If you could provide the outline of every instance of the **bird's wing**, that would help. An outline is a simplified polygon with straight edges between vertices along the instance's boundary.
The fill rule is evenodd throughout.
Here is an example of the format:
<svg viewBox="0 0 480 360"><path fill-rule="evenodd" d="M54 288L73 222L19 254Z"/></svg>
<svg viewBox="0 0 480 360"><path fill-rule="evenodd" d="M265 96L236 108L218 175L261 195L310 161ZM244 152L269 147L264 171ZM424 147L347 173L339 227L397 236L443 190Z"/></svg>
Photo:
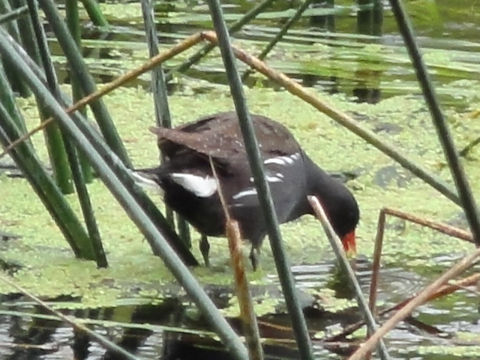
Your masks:
<svg viewBox="0 0 480 360"><path fill-rule="evenodd" d="M210 156L215 159L226 159L234 157L245 152L243 142L237 136L226 133L217 132L214 134L210 133L206 133L201 136L197 133L186 132L181 130L164 128L153 127L149 129L158 136L158 143L159 147L167 156L171 158L184 152L191 150L201 155Z"/></svg>
<svg viewBox="0 0 480 360"><path fill-rule="evenodd" d="M193 150L198 153L206 155L219 160L245 155L245 149L236 112L226 112L212 115L188 124L182 125L174 129L156 128L150 128L158 137L158 143L160 148L167 156L171 157L188 149ZM257 115L252 115L253 124L262 155L265 159L281 155L291 155L299 152L300 148L293 136L283 125L265 117Z"/></svg>
<svg viewBox="0 0 480 360"><path fill-rule="evenodd" d="M300 152L300 146L291 133L285 126L266 117L258 115L252 115L252 120L254 120L254 126L257 139L259 144L261 144L260 149L265 160L271 157L292 155Z"/></svg>

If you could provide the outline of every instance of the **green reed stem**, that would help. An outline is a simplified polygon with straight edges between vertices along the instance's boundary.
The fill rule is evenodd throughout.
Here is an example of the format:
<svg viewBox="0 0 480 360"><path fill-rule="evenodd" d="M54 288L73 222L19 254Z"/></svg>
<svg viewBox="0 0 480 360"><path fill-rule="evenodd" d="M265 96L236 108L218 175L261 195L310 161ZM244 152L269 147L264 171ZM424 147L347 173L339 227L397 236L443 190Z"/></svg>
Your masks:
<svg viewBox="0 0 480 360"><path fill-rule="evenodd" d="M199 50L184 62L177 67L169 71L166 76L166 81L170 81L176 72L182 73L188 70L190 67L198 62L212 50L215 48L215 44L206 44ZM229 33L233 34L238 31L246 24L256 17L260 13L270 5L274 0L264 0L245 14L244 16L232 24L229 28Z"/></svg>
<svg viewBox="0 0 480 360"><path fill-rule="evenodd" d="M78 0L65 0L66 12L66 22L72 36L79 49L82 49L81 42L81 29L79 17L78 4ZM70 71L73 103L84 97L84 95L80 82L74 72ZM89 183L93 180L93 176L91 168L85 157L80 152L79 159L83 175L86 182ZM87 114L86 108L82 108L77 111L80 111L86 118Z"/></svg>
<svg viewBox="0 0 480 360"><path fill-rule="evenodd" d="M413 64L426 101L432 116L432 120L436 128L438 136L446 158L460 198L461 204L465 212L473 238L477 246L480 247L480 218L477 206L468 181L462 166L452 137L437 97L419 48L414 36L414 32L411 24L401 2L397 0L389 0L398 25Z"/></svg>
<svg viewBox="0 0 480 360"><path fill-rule="evenodd" d="M248 159L252 172L260 203L265 217L268 234L278 273L291 319L294 333L302 360L314 360L312 347L305 319L296 294L294 282L284 247L269 186L266 180L259 148L246 102L240 77L238 73L228 31L224 19L222 10L218 0L209 0L208 3L217 36L233 99L238 116L241 130L245 144Z"/></svg>
<svg viewBox="0 0 480 360"><path fill-rule="evenodd" d="M59 43L62 48L69 63L71 71L74 72L77 77L81 82L82 89L85 94L89 94L94 93L97 89L94 81L88 71L88 69L74 40L70 34L66 25L61 18L53 1L49 0L38 0L56 36ZM126 150L115 127L112 119L103 101L99 99L92 102L90 106L93 113L103 135L107 143L125 164L131 166Z"/></svg>
<svg viewBox="0 0 480 360"><path fill-rule="evenodd" d="M79 160L76 148L62 129L60 129L73 178L82 211L91 242L91 246L95 255L95 259L99 267L105 267L108 265L97 224L82 170ZM49 90L55 97L59 98L59 87L53 64L47 44L47 40L38 16L38 7L34 0L29 0L29 5L33 11L30 12L34 26L42 59L43 66L47 81Z"/></svg>
<svg viewBox="0 0 480 360"><path fill-rule="evenodd" d="M199 264L188 248L185 247L173 229L153 202L143 191L140 187L136 185L124 163L115 155L105 143L104 139L100 136L97 130L93 128L89 122L85 120L79 111L71 114L71 115L78 126L99 153L111 167L115 174L135 197L136 200L146 212L157 228L164 237L185 263L190 266L195 266ZM5 46L9 46L14 52L11 56L17 59L21 59L42 83L46 83L45 75L37 65L28 56L24 56L22 48L8 37L4 31L0 28L0 39L3 39ZM161 244L149 238L146 238L154 254L158 256L161 251ZM63 107L68 108L72 106L71 101L66 95L60 92Z"/></svg>
<svg viewBox="0 0 480 360"><path fill-rule="evenodd" d="M56 182L63 193L66 194L73 193L72 175L70 169L64 141L66 140L62 135L60 130L57 124L52 124L55 126L45 128L45 138L50 161L52 167ZM23 43L27 44L26 49L29 56L38 64L43 64L44 69L52 65L44 32L38 16L38 9L35 0L28 0L28 4L30 17L18 24L22 27L22 39L29 39ZM41 121L42 122L51 116L43 104L37 100L37 104ZM15 0L23 4L24 0Z"/></svg>
<svg viewBox="0 0 480 360"><path fill-rule="evenodd" d="M23 134L27 132L24 119L16 104L14 94L9 83L1 62L0 63L0 102L5 108L14 121L19 130ZM28 141L30 145L31 143L30 138Z"/></svg>
<svg viewBox="0 0 480 360"><path fill-rule="evenodd" d="M314 196L309 196L308 199L317 217L320 221L339 263L346 273L351 284L355 292L358 306L363 314L365 321L370 332L373 333L377 330L378 326L363 294L361 287L344 250L341 240L337 236L330 223L327 216L318 199ZM378 348L379 355L382 360L389 360L390 358L388 351L382 339L380 340Z"/></svg>
<svg viewBox="0 0 480 360"><path fill-rule="evenodd" d="M97 26L101 26L105 27L110 25L109 24L107 20L103 14L97 1L95 0L81 0L92 22Z"/></svg>
<svg viewBox="0 0 480 360"><path fill-rule="evenodd" d="M13 69L13 66L6 61L1 57L0 61L4 62L3 66L13 90L17 92L22 97L27 97L30 95L30 91L26 85ZM18 26L16 21L9 21L4 25L8 33L13 37L15 41L20 42L20 38ZM0 0L0 14L7 14L12 13L12 9L9 0Z"/></svg>
<svg viewBox="0 0 480 360"><path fill-rule="evenodd" d="M295 23L299 20L301 16L308 7L312 2L314 0L305 0L292 17L288 19L288 21L284 24L280 30L275 36L267 45L257 57L261 60L265 59L266 57L274 47L283 37L288 31L294 23ZM250 75L254 71L250 68L245 71L242 77L242 81L245 81Z"/></svg>
<svg viewBox="0 0 480 360"><path fill-rule="evenodd" d="M22 16L23 16L28 13L28 7L26 6L22 6L0 16L0 25L17 19Z"/></svg>
<svg viewBox="0 0 480 360"><path fill-rule="evenodd" d="M164 72L161 64L153 69L152 70L152 90L154 99L156 119L157 125L163 127L171 128L172 126L171 114L169 108L168 97ZM151 0L141 0L142 9L149 52L151 58L159 54L159 46L154 17L154 11ZM179 236L189 248L191 246L191 238L188 224L181 216L177 216ZM171 209L166 208L167 215L173 226L175 221Z"/></svg>
<svg viewBox="0 0 480 360"><path fill-rule="evenodd" d="M24 174L62 232L76 256L85 259L94 259L88 236L72 209L50 177L46 172L37 157L33 149L29 144L24 142L18 145L10 154ZM20 132L11 116L0 102L0 140L3 146L7 146L11 142L20 136Z"/></svg>
<svg viewBox="0 0 480 360"><path fill-rule="evenodd" d="M186 291L218 334L233 358L240 360L244 360L248 358L246 349L242 342L204 291L202 287L191 273L155 226L146 213L126 186L113 172L111 166L95 149L85 135L65 111L63 107L59 104L27 65L23 59L17 56L15 51L1 35L0 37L0 52L15 63L17 69L29 84L31 88L42 100L61 123L63 127L76 142L78 147L85 153L94 168L112 193L117 199L144 235L152 241L159 243L159 253L166 265ZM121 162L116 157L116 163Z"/></svg>

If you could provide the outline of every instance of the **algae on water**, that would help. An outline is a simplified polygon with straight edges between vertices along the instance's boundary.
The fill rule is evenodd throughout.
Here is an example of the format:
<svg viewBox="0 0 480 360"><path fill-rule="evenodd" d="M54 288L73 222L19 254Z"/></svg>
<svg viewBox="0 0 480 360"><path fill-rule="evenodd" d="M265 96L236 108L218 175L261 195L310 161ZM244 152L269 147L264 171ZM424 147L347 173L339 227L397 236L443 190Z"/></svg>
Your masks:
<svg viewBox="0 0 480 360"><path fill-rule="evenodd" d="M76 260L55 224L24 180L0 176L0 225L2 229L22 236L3 245L0 256L5 262L18 263L23 267L14 276L19 283L40 296L49 297L64 294L79 298L87 306L101 306L124 297L162 297L162 291L175 281L158 259L151 254L149 246L102 183L96 179L89 187L110 265L109 269L96 269L93 263ZM313 159L327 171L350 174L352 178L347 184L355 194L361 207L361 220L358 230L358 251L367 257L371 257L378 213L384 205L441 221L464 225L460 209L440 194L398 166L390 159L322 114L285 91L255 88L245 90L251 112L269 116L287 125ZM398 147L406 154L453 186L427 110L422 99L416 96L405 96L386 99L375 105L353 103L342 95L327 97L330 103L348 113ZM147 130L154 122L152 98L143 88L121 88L104 97L136 168L158 164L158 154L155 137ZM404 266L411 270L435 265L436 257L446 254L463 254L472 249L472 245L411 224L399 227L400 220L388 220L384 250L384 263ZM320 226L313 218L307 216L281 227L292 264L312 264L334 258ZM209 114L234 108L227 87L218 86L205 93L172 95L169 100L174 123L179 124ZM211 269L197 269L196 274L203 283L232 287L226 239L211 239ZM447 115L455 129L455 139L459 147L469 142L480 129L480 122L468 119L468 113L449 109ZM479 161L480 149L475 149L464 163L476 195L480 190ZM275 271L267 240L264 242L261 261L263 275ZM30 127L38 123L35 109L29 99L21 101L22 109ZM47 155L41 134L36 134L33 140L41 158L46 161ZM256 284L267 284L266 278L253 273ZM80 210L75 196L68 196L72 206ZM161 207L161 199L155 194L150 194ZM11 290L0 284L0 290L4 293ZM470 87L480 88L479 84L472 82ZM194 241L195 254L200 256Z"/></svg>

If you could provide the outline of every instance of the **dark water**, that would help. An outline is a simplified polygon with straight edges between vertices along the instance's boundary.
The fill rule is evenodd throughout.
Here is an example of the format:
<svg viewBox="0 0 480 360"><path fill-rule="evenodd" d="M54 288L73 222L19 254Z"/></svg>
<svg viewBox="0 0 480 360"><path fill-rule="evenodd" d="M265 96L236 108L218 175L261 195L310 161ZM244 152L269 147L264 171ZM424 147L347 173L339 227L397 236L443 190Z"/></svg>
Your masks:
<svg viewBox="0 0 480 360"><path fill-rule="evenodd" d="M221 344L206 336L197 335L209 330L201 318L191 315L191 309L180 299L168 299L157 305L129 305L89 310L63 311L80 319L88 319L88 326L142 359L183 360L216 360L231 359L230 355L224 352ZM12 295L3 299L0 309L0 359L44 359L48 360L65 359L89 360L100 359L120 359L121 357L105 349L70 327L53 319L42 309L22 297ZM415 313L416 319L399 324L386 338L386 343L394 359L421 359L425 360L454 359L475 359L471 356L445 357L430 354L418 355L418 346L451 346L456 344L455 336L459 331L480 334L480 324L477 311L478 301L476 293L460 292L449 300L448 309L429 304L421 307ZM357 347L355 339L349 338L325 343L320 339L338 334L343 328L360 320L361 316L354 306L339 310L329 310L317 305L329 300L316 301L308 294L300 297L307 318L309 330L313 333L322 332L313 342L316 359L339 359L349 354ZM292 339L288 316L280 311L275 315L262 316L259 320L262 337L269 339L264 347L266 359L294 360L299 358ZM378 302L383 309L391 306L423 288L428 282L427 278L401 268L389 268L381 271ZM300 291L307 289L319 290L330 287L338 298L352 299L352 294L345 286L345 282L338 278L334 263L325 262L315 265L293 267L293 272ZM356 263L357 274L364 292L368 292L372 264L360 258ZM229 289L209 294L218 305L224 302L221 294ZM232 325L240 332L238 321L231 320ZM53 299L59 301L69 301L67 299Z"/></svg>
<svg viewBox="0 0 480 360"><path fill-rule="evenodd" d="M414 72L386 0L382 2L383 6L359 8L354 1L335 1L334 15L320 16L325 9L324 2L316 0L266 59L269 65L300 81L304 86L311 86L334 93L341 92L359 101L376 102L383 98L395 95L420 93ZM466 85L457 81L464 79L480 81L480 65L478 61L480 49L480 21L478 7L474 0L449 1L445 0L409 0L406 6L414 24L418 42L424 53L440 96L445 104L466 107L471 96ZM145 54L137 51L145 46L142 19L120 16L112 18L112 24L118 25L106 33L86 24L85 37L90 40L84 42L86 57L98 57L100 61L90 63L91 71L104 81L125 72L121 69L133 68L132 61L143 61ZM157 2L157 28L163 48L195 32L210 28L208 8L202 1ZM238 45L257 55L274 36L299 5L300 1L276 1L275 5L234 35ZM218 53L214 52L211 56L190 68L180 82L172 83L170 89L180 91L186 87L190 90L205 91L216 83L227 83ZM253 6L255 2L243 1L223 1L223 7L230 24ZM275 86L262 76L253 74L245 82L249 85ZM185 58L181 56L167 63L166 69L174 68ZM132 84L148 84L149 76L145 76ZM195 79L208 80L199 84ZM245 66L240 65L242 72L246 70Z"/></svg>
<svg viewBox="0 0 480 360"><path fill-rule="evenodd" d="M386 1L383 10L359 12L355 2L337 1L334 16L304 15L268 58L269 64L297 79L304 85L335 93L344 93L355 101L376 102L387 96L419 93L414 74ZM480 3L474 0L439 1L417 1L409 1L408 7L416 29L420 46L424 49L442 100L451 105L467 107L471 95L460 79L480 80ZM181 302L171 299L157 306L131 306L70 312L77 317L98 320L90 327L110 338L140 358L169 360L180 359L230 359L219 344L206 337L197 337L193 332L207 329L203 321L191 317ZM42 310L20 298L12 297L3 301L0 318L0 359L115 359L119 358L65 325L53 320L24 314L45 315ZM480 335L476 293L461 292L448 300L423 306L415 313L416 318L438 329L425 329L411 323L402 323L387 337L387 344L396 359L444 360L449 359L477 359L480 355L444 355L418 352L418 346L442 346L458 344L450 337L460 331ZM107 33L84 22L84 52L88 58L96 60L89 65L99 81L107 81L133 67L132 63L143 59L145 46L141 18L113 16L110 20L113 26ZM209 27L207 7L201 0L157 2L158 31L164 48L192 33ZM272 38L291 13L285 12L300 5L298 1L277 1L263 19L255 20L236 35L242 46L256 53ZM415 269L408 271L400 266L382 270L378 301L386 306L394 304L424 287L434 274L425 274ZM170 91L183 91L187 85L198 92L226 82L219 57L215 55L189 69L185 78L170 85ZM294 273L300 289L330 287L340 298L352 296L335 280L333 263L326 262L313 266L294 267ZM310 329L333 335L345 326L360 319L353 309L331 312L311 307L307 297L305 306ZM263 335L277 339L265 346L267 359L298 359L290 332L264 326ZM351 339L344 343L326 346L319 340L314 342L317 359L341 358L355 348L355 341ZM224 1L224 11L230 15L242 14L257 2L251 1ZM360 260L357 270L362 285L367 292L370 274L370 263ZM261 319L268 324L289 325L285 315L277 315ZM254 73L246 83L252 85L275 86ZM133 83L148 85L148 75ZM65 67L61 55L57 60L59 68ZM321 8L321 1L317 1L312 10ZM179 60L168 64L167 69L179 64ZM38 345L27 350L22 344ZM208 81L195 86L197 79ZM442 269L452 262L450 257ZM136 328L131 324L147 324Z"/></svg>

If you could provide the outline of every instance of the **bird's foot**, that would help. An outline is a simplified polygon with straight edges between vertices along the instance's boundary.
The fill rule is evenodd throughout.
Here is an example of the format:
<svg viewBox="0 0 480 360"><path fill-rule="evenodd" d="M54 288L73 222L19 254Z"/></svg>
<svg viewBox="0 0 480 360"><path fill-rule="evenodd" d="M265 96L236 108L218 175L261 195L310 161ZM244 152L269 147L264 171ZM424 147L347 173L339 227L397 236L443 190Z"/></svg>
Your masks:
<svg viewBox="0 0 480 360"><path fill-rule="evenodd" d="M252 246L249 257L252 265L253 270L256 271L258 267L260 255L260 249L253 246Z"/></svg>

